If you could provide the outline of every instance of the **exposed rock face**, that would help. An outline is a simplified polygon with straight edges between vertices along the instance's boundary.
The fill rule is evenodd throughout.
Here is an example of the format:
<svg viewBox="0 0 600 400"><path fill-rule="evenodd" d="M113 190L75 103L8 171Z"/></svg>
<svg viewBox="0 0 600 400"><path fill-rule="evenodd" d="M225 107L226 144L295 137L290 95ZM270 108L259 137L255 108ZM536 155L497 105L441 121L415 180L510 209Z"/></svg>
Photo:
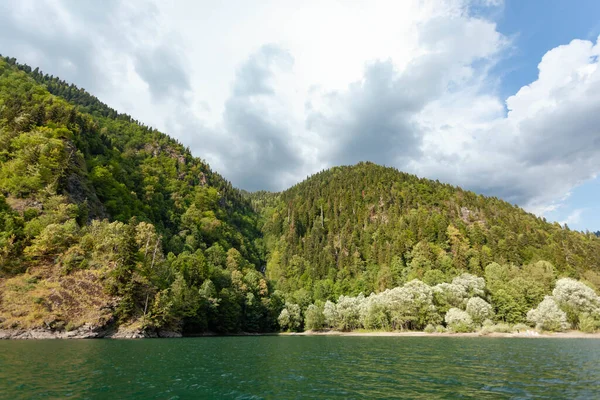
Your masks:
<svg viewBox="0 0 600 400"><path fill-rule="evenodd" d="M27 330L22 329L8 330L0 330L0 339L82 339L99 338L107 336L109 331L103 328L99 328L85 323L84 325L76 329L69 331L61 331L39 328Z"/></svg>
<svg viewBox="0 0 600 400"><path fill-rule="evenodd" d="M27 330L23 329L5 330L0 330L0 339L83 339L106 338L121 339L164 338L179 338L183 336L180 332L174 331L161 330L157 332L153 331L146 331L139 329L120 329L116 330L104 327L96 327L86 324L78 328L70 331L58 331L39 328Z"/></svg>
<svg viewBox="0 0 600 400"><path fill-rule="evenodd" d="M163 338L181 338L182 336L181 332L174 331L160 330L158 332L158 337Z"/></svg>
<svg viewBox="0 0 600 400"><path fill-rule="evenodd" d="M140 329L121 329L120 327L117 331L106 336L107 337L115 339L134 339L151 338L155 338L159 336L154 332L150 332L144 331Z"/></svg>

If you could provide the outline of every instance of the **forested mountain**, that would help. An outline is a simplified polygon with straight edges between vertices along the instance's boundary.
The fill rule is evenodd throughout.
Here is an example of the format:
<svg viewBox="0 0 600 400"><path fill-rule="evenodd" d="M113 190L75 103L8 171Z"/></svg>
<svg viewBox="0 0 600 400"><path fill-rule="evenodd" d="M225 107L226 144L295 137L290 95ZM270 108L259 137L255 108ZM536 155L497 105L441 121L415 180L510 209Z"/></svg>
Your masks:
<svg viewBox="0 0 600 400"><path fill-rule="evenodd" d="M16 63L14 59L2 58L0 62L0 275L5 277L1 283L0 323L6 327L81 325L84 321L99 324L112 320L125 325L179 329L184 322L190 329L226 332L243 329L253 331L274 329L274 319L270 312L269 288L259 269L263 267L255 211L241 193L178 142L111 109L83 90Z"/></svg>
<svg viewBox="0 0 600 400"><path fill-rule="evenodd" d="M446 315L464 317L469 301L476 310L490 308L493 319L512 324L525 322L526 313L552 292L557 277L579 278L597 291L600 286L600 239L594 234L584 234L541 219L505 202L370 163L334 168L317 174L283 192L246 193L235 188L177 141L116 111L82 89L7 58L0 58L0 329L47 329L55 331L117 329L128 332L256 332L329 326L347 330L358 326L381 329L422 329L427 323L440 323ZM600 303L591 289L566 282L563 286L585 294L595 306L568 316L572 327L581 319L600 326ZM569 304L570 298L559 293L556 304L546 303L546 310ZM413 299L429 299L416 307Z"/></svg>
<svg viewBox="0 0 600 400"><path fill-rule="evenodd" d="M551 223L497 198L489 198L436 181L428 180L370 163L361 163L354 166L336 167L319 173L279 194L255 193L252 197L256 207L262 209L264 238L268 248L267 276L284 292L292 293L295 301L302 304L308 300L333 300L342 295L377 292L400 285L413 279L419 279L430 284L448 282L461 273L467 272L482 277L486 266L493 262L503 265L521 266L543 260L552 263L558 275L587 279L600 285L600 240L594 235L571 231L555 223Z"/></svg>

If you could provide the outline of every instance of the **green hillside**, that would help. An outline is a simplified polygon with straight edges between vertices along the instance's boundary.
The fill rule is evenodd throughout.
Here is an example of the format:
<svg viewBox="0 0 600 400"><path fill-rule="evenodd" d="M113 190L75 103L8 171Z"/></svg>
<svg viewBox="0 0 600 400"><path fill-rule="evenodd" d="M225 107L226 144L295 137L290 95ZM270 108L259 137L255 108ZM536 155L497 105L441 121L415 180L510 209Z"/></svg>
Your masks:
<svg viewBox="0 0 600 400"><path fill-rule="evenodd" d="M400 285L413 279L419 279L431 284L450 281L459 274L466 272L483 277L486 266L493 262L517 267L543 260L554 264L557 275L586 279L596 285L600 285L600 241L595 235L572 231L538 217L496 198L485 197L462 189L369 163L361 163L354 166L336 167L316 174L280 194L259 193L253 194L253 201L263 214L263 230L268 249L267 275L284 292L295 293L300 303L305 296L315 300L333 300L342 295L377 292Z"/></svg>
<svg viewBox="0 0 600 400"><path fill-rule="evenodd" d="M276 328L270 312L269 288L258 268L263 267L256 213L241 193L178 142L111 109L83 90L8 59L0 59L0 273L3 297L0 306L0 324L5 327L73 327L86 322L101 324L108 322L146 328L180 329L183 324L191 330L227 332L242 330L256 331Z"/></svg>
<svg viewBox="0 0 600 400"><path fill-rule="evenodd" d="M526 322L550 329L583 327L590 332L600 328L600 299L595 293L600 287L600 239L596 234L575 232L499 200L369 163L327 169L281 193L239 191L176 140L115 111L82 89L7 58L0 58L0 329L68 331L79 329L149 333L173 331L189 334L205 332L228 333L331 327L341 329L420 329L446 321L446 329L473 329L486 321L513 324ZM588 299L582 304L573 301L574 293Z"/></svg>

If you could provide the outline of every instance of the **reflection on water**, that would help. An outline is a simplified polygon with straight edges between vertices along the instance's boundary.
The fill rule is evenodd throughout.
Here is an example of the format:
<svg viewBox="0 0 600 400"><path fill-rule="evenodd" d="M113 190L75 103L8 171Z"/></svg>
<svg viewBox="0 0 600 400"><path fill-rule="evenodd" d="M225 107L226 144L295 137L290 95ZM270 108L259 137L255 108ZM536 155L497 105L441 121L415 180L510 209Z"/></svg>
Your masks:
<svg viewBox="0 0 600 400"><path fill-rule="evenodd" d="M207 338L144 340L32 341L0 341L0 398L14 399L23 398L217 398L247 399L254 398L319 398L323 399L404 398L419 399L442 398L559 398L580 399L600 398L600 341L584 339L532 339L409 337L219 337Z"/></svg>

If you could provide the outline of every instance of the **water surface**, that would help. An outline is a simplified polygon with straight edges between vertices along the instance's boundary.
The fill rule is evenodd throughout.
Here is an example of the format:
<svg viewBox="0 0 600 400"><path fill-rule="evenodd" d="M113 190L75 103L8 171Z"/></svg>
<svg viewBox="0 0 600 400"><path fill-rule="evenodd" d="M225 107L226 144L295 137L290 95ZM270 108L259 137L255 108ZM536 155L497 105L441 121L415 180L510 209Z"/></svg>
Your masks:
<svg viewBox="0 0 600 400"><path fill-rule="evenodd" d="M262 337L220 337L144 340L72 340L0 341L0 399L52 398L213 399L328 399L407 398L415 399L452 398L494 399L509 398L589 399L600 398L600 340L586 339L469 338L435 337L287 337L266 336Z"/></svg>

